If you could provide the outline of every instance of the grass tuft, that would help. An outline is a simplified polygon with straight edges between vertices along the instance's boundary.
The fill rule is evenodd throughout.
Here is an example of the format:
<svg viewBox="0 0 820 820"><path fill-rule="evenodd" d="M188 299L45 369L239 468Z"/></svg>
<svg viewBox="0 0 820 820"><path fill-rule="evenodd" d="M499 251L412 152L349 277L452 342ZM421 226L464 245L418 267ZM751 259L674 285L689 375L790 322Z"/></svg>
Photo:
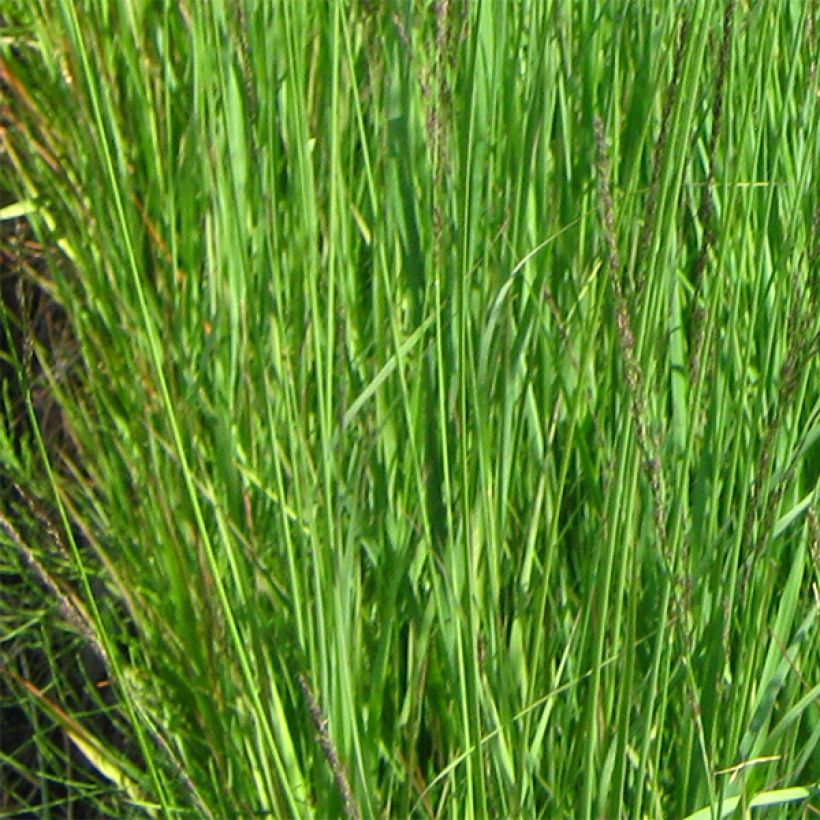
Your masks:
<svg viewBox="0 0 820 820"><path fill-rule="evenodd" d="M7 0L0 15L0 768L2 816L319 817L718 817L760 808L777 818L818 809L818 622L820 470L816 3L636 3L296 0L197 3L137 0Z"/></svg>

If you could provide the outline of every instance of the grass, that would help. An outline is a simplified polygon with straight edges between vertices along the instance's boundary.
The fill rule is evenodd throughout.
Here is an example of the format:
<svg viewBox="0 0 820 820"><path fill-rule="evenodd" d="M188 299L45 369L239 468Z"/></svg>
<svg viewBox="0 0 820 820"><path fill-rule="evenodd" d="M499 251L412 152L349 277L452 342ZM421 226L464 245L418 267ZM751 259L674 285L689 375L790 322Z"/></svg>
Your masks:
<svg viewBox="0 0 820 820"><path fill-rule="evenodd" d="M405 817L724 817L765 807L766 817L808 815L820 807L818 600L820 577L820 311L818 307L818 8L815 2L366 2L7 1L0 33L4 421L0 428L2 816Z"/></svg>

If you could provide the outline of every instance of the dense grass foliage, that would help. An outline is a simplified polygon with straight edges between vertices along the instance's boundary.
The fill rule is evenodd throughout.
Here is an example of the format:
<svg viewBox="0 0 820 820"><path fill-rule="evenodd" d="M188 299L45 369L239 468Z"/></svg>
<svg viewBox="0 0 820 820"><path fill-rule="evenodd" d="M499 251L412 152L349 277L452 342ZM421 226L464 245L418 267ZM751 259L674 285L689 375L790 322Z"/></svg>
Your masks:
<svg viewBox="0 0 820 820"><path fill-rule="evenodd" d="M820 235L817 2L614 0L242 0L3 0L0 39L4 380L0 456L2 811L47 816L364 817L717 817L769 804L768 818L819 808L820 662L817 619L820 576Z"/></svg>

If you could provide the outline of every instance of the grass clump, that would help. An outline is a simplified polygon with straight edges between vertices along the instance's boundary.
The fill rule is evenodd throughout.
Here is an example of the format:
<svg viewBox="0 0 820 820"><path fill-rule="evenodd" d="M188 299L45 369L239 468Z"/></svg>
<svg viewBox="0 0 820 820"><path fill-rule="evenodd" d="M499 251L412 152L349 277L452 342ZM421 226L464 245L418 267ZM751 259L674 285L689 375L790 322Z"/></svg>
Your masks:
<svg viewBox="0 0 820 820"><path fill-rule="evenodd" d="M2 811L7 813L247 817L720 816L765 805L775 815L818 806L819 382L816 9L813 4L496 2L153 2L44 0L3 6L2 51L3 422L0 432Z"/></svg>

